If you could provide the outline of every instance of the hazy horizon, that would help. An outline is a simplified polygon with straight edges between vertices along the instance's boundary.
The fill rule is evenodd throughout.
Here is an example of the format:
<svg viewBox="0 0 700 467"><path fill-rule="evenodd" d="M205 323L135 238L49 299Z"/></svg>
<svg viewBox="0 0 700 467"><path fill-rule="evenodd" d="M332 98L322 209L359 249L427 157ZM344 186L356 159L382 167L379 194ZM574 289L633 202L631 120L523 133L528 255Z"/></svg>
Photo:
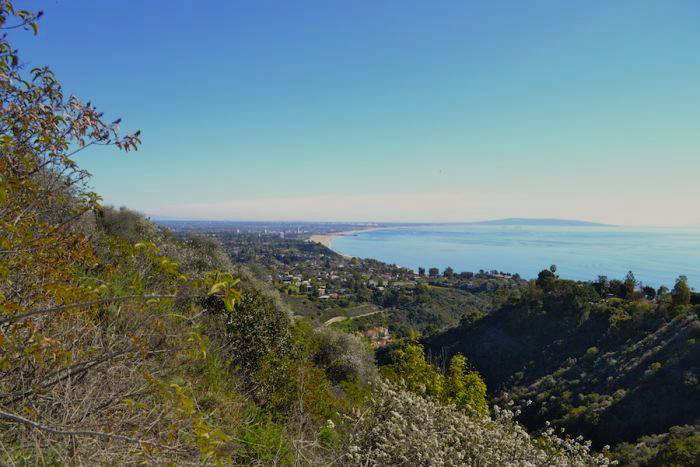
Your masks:
<svg viewBox="0 0 700 467"><path fill-rule="evenodd" d="M340 220L329 220L302 218L267 218L263 219L241 218L182 217L163 217L141 212L156 222L220 222L243 223L307 223L312 224L316 223L323 224L384 224L407 225L411 224L422 225L444 225L477 224L511 220L536 221L541 221L582 222L580 226L585 227L587 222L594 226L639 228L700 229L700 224L693 224L682 226L673 226L648 224L632 225L600 223L586 219L527 217L513 217L485 218L469 220L441 221L399 221L370 219Z"/></svg>
<svg viewBox="0 0 700 467"><path fill-rule="evenodd" d="M243 219L311 219L322 221L449 222L514 217L571 218L618 225L700 226L697 202L700 196L697 124L700 118L699 2L592 1L582 5L555 1L519 2L353 2L349 4L254 2L214 2L195 9L190 2L174 1L166 8L156 2L109 4L78 0L46 5L39 37L18 37L20 56L32 58L27 65L48 64L69 93L75 91L124 121L124 130L142 129L142 149L124 156L98 149L85 151L77 161L94 175L91 183L107 204L124 205L156 217Z"/></svg>

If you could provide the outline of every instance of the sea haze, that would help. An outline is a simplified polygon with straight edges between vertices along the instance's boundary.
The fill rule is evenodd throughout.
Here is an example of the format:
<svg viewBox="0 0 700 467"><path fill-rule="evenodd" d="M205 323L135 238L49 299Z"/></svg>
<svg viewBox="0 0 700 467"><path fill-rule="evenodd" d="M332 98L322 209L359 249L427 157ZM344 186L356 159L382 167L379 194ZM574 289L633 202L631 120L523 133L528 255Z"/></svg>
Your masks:
<svg viewBox="0 0 700 467"><path fill-rule="evenodd" d="M683 274L687 276L692 288L700 285L700 228L671 229L667 228L640 228L609 226L551 225L515 225L463 224L392 228L362 232L337 238L332 242L332 248L339 253L365 258L372 258L417 270L418 266L444 268L449 265L456 271L496 270L519 274L525 278L534 278L540 270L556 263L560 277L578 280L595 280L598 275L606 275L610 278L623 278L630 269L639 281L655 287L662 285L672 286L677 276Z"/></svg>

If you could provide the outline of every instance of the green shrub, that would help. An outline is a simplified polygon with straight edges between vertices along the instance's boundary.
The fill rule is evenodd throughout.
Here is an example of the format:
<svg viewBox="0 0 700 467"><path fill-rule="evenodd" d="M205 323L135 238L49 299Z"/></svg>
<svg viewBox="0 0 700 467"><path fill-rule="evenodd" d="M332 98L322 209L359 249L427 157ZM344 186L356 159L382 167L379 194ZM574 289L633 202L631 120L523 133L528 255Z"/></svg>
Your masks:
<svg viewBox="0 0 700 467"><path fill-rule="evenodd" d="M294 449L289 439L285 436L285 427L273 421L267 416L261 413L257 413L254 422L243 426L242 431L239 436L240 442L237 452L238 462L243 465L295 465Z"/></svg>
<svg viewBox="0 0 700 467"><path fill-rule="evenodd" d="M334 394L323 370L313 367L308 361L295 359L288 356L281 357L272 353L262 360L259 368L253 376L255 391L255 397L259 404L265 408L267 412L277 419L281 419L294 414L301 416L305 415L316 421L321 421L331 418L343 409L343 401Z"/></svg>
<svg viewBox="0 0 700 467"><path fill-rule="evenodd" d="M291 322L287 314L276 307L272 300L256 290L251 289L244 292L233 311L222 310L225 315L226 346L232 367L241 369L245 375L250 375L258 369L262 360L269 355L281 357L291 354L292 348Z"/></svg>
<svg viewBox="0 0 700 467"><path fill-rule="evenodd" d="M336 448L340 440L340 437L338 433L335 429L335 425L330 419L319 429L318 436L319 440L322 446L327 449L331 449Z"/></svg>
<svg viewBox="0 0 700 467"><path fill-rule="evenodd" d="M426 361L422 345L411 343L405 343L390 354L391 364L381 369L382 375L392 382L402 386L414 393L432 398L445 403L452 403L467 413L484 415L488 414L488 405L486 401L487 388L483 380L477 372L466 370L467 363L465 358L459 354L455 355L451 360L447 375L443 374L437 367Z"/></svg>
<svg viewBox="0 0 700 467"><path fill-rule="evenodd" d="M451 360L445 388L445 393L442 399L448 402L453 403L460 409L470 414L488 415L489 411L486 399L486 394L487 390L486 385L477 372L473 371L466 372L467 361L462 355L457 354Z"/></svg>
<svg viewBox="0 0 700 467"><path fill-rule="evenodd" d="M695 433L688 436L671 436L669 440L659 448L659 450L650 463L653 466L658 466L681 467L695 465L700 465L700 433Z"/></svg>

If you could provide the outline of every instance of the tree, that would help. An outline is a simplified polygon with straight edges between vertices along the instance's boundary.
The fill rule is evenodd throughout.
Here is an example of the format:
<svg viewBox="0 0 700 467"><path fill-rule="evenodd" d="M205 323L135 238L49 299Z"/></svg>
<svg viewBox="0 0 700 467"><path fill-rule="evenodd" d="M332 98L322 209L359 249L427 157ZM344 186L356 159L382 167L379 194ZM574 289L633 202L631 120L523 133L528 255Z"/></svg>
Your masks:
<svg viewBox="0 0 700 467"><path fill-rule="evenodd" d="M547 291L552 289L557 277L551 270L551 267L548 271L548 269L543 270L539 273L536 281L536 285L542 289Z"/></svg>
<svg viewBox="0 0 700 467"><path fill-rule="evenodd" d="M609 292L609 286L610 288L608 277L605 275L599 275L597 280L594 284L595 289L601 297L605 297Z"/></svg>
<svg viewBox="0 0 700 467"><path fill-rule="evenodd" d="M452 267L449 266L445 268L443 272L443 276L446 278L450 278L453 277L454 273L454 271Z"/></svg>
<svg viewBox="0 0 700 467"><path fill-rule="evenodd" d="M439 269L436 267L431 267L428 272L429 272L429 277L434 278L439 276Z"/></svg>
<svg viewBox="0 0 700 467"><path fill-rule="evenodd" d="M11 1L3 0L0 4L0 89L0 268L0 364L4 369L0 380L17 386L0 386L2 392L10 388L25 397L35 392L48 377L64 371L74 357L78 359L84 356L74 354L76 336L87 335L86 329L94 329L95 300L105 300L97 289L89 287L83 278L87 271L98 266L99 261L86 233L88 221L99 207L99 196L86 187L89 174L74 162L75 155L92 146L115 146L123 151L135 150L140 143L140 132L120 137L118 131L120 119L110 122L89 102L85 103L75 96L65 97L61 85L48 67L36 67L30 70L23 66L5 31L27 29L38 32L38 21L42 14L15 9Z"/></svg>
<svg viewBox="0 0 700 467"><path fill-rule="evenodd" d="M236 361L231 362L231 366L238 366L247 375L258 369L263 358L272 353L278 356L288 355L291 350L291 322L288 315L274 304L272 300L256 290L245 291L238 302L235 310L224 310L226 327L226 343L232 354L236 356Z"/></svg>
<svg viewBox="0 0 700 467"><path fill-rule="evenodd" d="M632 271L628 271L628 272L625 278L624 285L624 297L629 299L633 298L634 293L637 283L637 281Z"/></svg>
<svg viewBox="0 0 700 467"><path fill-rule="evenodd" d="M690 303L691 293L690 289L687 283L687 277L684 275L680 275L677 279L673 289L671 293L673 306L675 307L683 305L686 305Z"/></svg>
<svg viewBox="0 0 700 467"><path fill-rule="evenodd" d="M395 383L401 384L410 391L420 395L434 398L445 403L453 403L462 410L470 414L488 415L488 405L486 401L487 388L483 380L477 372L466 370L466 359L461 354L453 355L447 375L443 374L436 366L426 361L424 351L420 344L410 343L405 343L400 347L391 352L390 357L392 364L382 367L381 372L385 378Z"/></svg>
<svg viewBox="0 0 700 467"><path fill-rule="evenodd" d="M642 292L647 300L653 301L655 299L656 295L656 291L653 287L647 286L642 287Z"/></svg>
<svg viewBox="0 0 700 467"><path fill-rule="evenodd" d="M609 283L609 292L617 297L622 298L626 298L627 290L624 283L618 279L612 279Z"/></svg>
<svg viewBox="0 0 700 467"><path fill-rule="evenodd" d="M690 304L695 305L700 305L700 292L696 292L692 291L691 294L690 300Z"/></svg>
<svg viewBox="0 0 700 467"><path fill-rule="evenodd" d="M442 396L444 389L444 377L437 369L437 368L426 361L423 348L420 344L410 343L404 343L402 346L391 352L390 357L392 363L381 368L382 375L389 380L396 383L401 383L410 391L422 395L439 398Z"/></svg>
<svg viewBox="0 0 700 467"><path fill-rule="evenodd" d="M419 276L425 276L425 268L423 267L418 267L418 272Z"/></svg>
<svg viewBox="0 0 700 467"><path fill-rule="evenodd" d="M473 371L466 372L467 361L465 357L460 354L456 354L451 360L445 387L445 393L444 397L447 402L453 402L460 409L470 414L488 415L489 412L486 397L487 387L483 380L477 372Z"/></svg>

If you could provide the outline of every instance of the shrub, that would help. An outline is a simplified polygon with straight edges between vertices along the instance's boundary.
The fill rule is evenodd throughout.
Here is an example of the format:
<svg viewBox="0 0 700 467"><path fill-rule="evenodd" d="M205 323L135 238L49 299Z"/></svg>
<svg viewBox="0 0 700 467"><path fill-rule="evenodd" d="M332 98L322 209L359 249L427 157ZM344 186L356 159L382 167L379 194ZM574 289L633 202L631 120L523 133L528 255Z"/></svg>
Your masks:
<svg viewBox="0 0 700 467"><path fill-rule="evenodd" d="M238 462L242 465L252 465L256 464L271 465L293 465L295 460L293 447L290 441L285 435L285 427L274 422L267 416L258 411L252 424L244 425L240 437L240 444L237 451Z"/></svg>
<svg viewBox="0 0 700 467"><path fill-rule="evenodd" d="M308 361L295 359L288 356L282 357L271 353L260 362L260 367L253 376L256 400L275 418L281 418L294 414L299 418L307 416L316 421L322 421L330 418L340 410L342 403L332 392L330 383L323 370L313 367Z"/></svg>
<svg viewBox="0 0 700 467"><path fill-rule="evenodd" d="M269 355L280 357L288 356L292 350L291 322L287 314L276 307L272 300L255 290L251 289L244 292L233 311L223 310L225 321L225 343L232 367L241 369L245 375L250 375L258 369L263 358Z"/></svg>
<svg viewBox="0 0 700 467"><path fill-rule="evenodd" d="M649 465L658 466L666 466L679 467L695 465L700 465L700 433L695 433L687 436L671 436L667 442L661 446L658 452L653 458Z"/></svg>
<svg viewBox="0 0 700 467"><path fill-rule="evenodd" d="M443 399L454 403L456 407L470 414L488 415L488 405L486 401L486 394L487 390L486 385L477 372L474 371L466 372L467 361L463 356L458 354L453 357L450 364L445 393Z"/></svg>
<svg viewBox="0 0 700 467"><path fill-rule="evenodd" d="M212 270L231 271L233 267L231 261L218 240L197 235L191 235L178 242L173 238L164 246L163 251L180 264L180 269L185 273L197 276L201 276L207 272Z"/></svg>
<svg viewBox="0 0 700 467"><path fill-rule="evenodd" d="M326 369L328 376L334 383L351 380L356 378L363 383L375 381L378 375L373 356L367 349L362 341L356 336L336 331L332 329L324 328L316 333L317 348L313 357L316 364Z"/></svg>
<svg viewBox="0 0 700 467"><path fill-rule="evenodd" d="M589 443L581 444L570 439L561 439L555 436L551 429L543 433L536 444L522 427L513 421L510 411L498 411L499 415L495 421L483 416L468 416L452 405L442 405L391 385L381 384L369 412L365 415L356 419L357 427L345 456L345 462L354 465L607 465L608 461L603 455L594 456L589 451Z"/></svg>
<svg viewBox="0 0 700 467"><path fill-rule="evenodd" d="M99 208L96 212L96 224L105 234L124 238L131 242L141 241L147 238L152 238L156 231L156 227L141 214L123 207L118 209L109 206Z"/></svg>
<svg viewBox="0 0 700 467"><path fill-rule="evenodd" d="M459 354L452 357L447 375L442 374L437 367L426 361L423 349L419 344L405 343L390 354L391 364L382 368L382 374L390 381L401 386L414 393L430 397L442 402L455 404L458 408L468 413L484 415L488 414L488 406L486 400L487 387L477 372L466 370L467 364L466 358Z"/></svg>
<svg viewBox="0 0 700 467"><path fill-rule="evenodd" d="M336 447L339 441L339 435L335 428L335 424L329 419L319 430L318 437L320 442L323 447L328 448L332 448Z"/></svg>

